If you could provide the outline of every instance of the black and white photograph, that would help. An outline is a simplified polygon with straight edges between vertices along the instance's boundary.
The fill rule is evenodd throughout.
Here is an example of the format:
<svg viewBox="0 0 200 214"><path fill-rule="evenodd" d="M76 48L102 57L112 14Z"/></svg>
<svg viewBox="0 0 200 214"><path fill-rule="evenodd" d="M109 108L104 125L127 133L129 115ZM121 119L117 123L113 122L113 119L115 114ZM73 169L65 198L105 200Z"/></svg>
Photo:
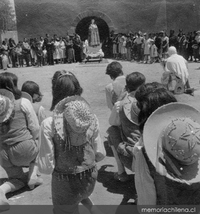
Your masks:
<svg viewBox="0 0 200 214"><path fill-rule="evenodd" d="M0 0L0 213L11 214L105 214L193 213L200 214L200 0Z"/></svg>

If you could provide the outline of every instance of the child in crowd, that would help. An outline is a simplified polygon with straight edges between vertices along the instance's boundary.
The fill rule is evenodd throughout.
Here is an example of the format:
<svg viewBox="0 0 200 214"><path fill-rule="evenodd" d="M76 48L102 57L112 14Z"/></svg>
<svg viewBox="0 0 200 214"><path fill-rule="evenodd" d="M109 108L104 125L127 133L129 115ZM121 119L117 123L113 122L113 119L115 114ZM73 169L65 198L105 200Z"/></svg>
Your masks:
<svg viewBox="0 0 200 214"><path fill-rule="evenodd" d="M117 163L118 172L114 174L114 179L124 182L128 180L129 178L125 170L125 166L134 171L132 165L134 165L133 161L133 156L132 151L135 145L139 140L141 136L139 129L138 116L139 110L136 104L135 93L138 87L139 87L145 83L145 76L138 72L134 72L126 76L126 93L123 97L118 99L119 101L115 103L110 116L109 121L111 126L108 130L108 140L111 146L113 153Z"/></svg>
<svg viewBox="0 0 200 214"><path fill-rule="evenodd" d="M146 33L143 34L144 38L143 44L144 48L144 56L143 63L147 64L148 63L149 63L150 52L150 48L151 44L150 45L151 40Z"/></svg>
<svg viewBox="0 0 200 214"><path fill-rule="evenodd" d="M151 64L156 62L157 60L158 62L158 55L157 48L155 44L155 41L153 40L149 41L151 42L150 49L150 62Z"/></svg>
<svg viewBox="0 0 200 214"><path fill-rule="evenodd" d="M108 108L112 111L112 109L115 103L118 99L122 92L123 93L124 91L126 82L125 80L126 76L125 78L122 68L122 66L119 62L115 61L112 61L114 62L109 63L106 69L106 74L110 76L110 77L113 81L110 83L105 87L106 99L107 104Z"/></svg>
<svg viewBox="0 0 200 214"><path fill-rule="evenodd" d="M45 45L43 48L43 65L47 65L47 51Z"/></svg>
<svg viewBox="0 0 200 214"><path fill-rule="evenodd" d="M7 69L9 66L9 61L8 56L5 50L3 50L1 56L3 70L7 70Z"/></svg>
<svg viewBox="0 0 200 214"><path fill-rule="evenodd" d="M41 125L40 139L41 147L39 158L39 168L41 173L52 174L52 199L54 207L54 213L78 213L78 205L80 202L90 210L90 213L99 213L99 211L93 204L89 197L93 191L97 177L97 172L96 163L102 160L105 156L105 149L101 140L99 132L99 123L97 117L92 113L88 103L81 97L82 89L78 81L73 73L64 70L55 72L52 81L52 91L53 97L51 109L53 112L53 117L49 117L44 120Z"/></svg>
<svg viewBox="0 0 200 214"><path fill-rule="evenodd" d="M46 117L45 111L44 107L37 103L41 102L43 96L40 91L39 85L33 81L27 81L25 82L24 82L21 89L22 93L22 97L24 92L28 93L31 97L31 101L34 109L38 118L39 122L40 125L41 123Z"/></svg>
<svg viewBox="0 0 200 214"><path fill-rule="evenodd" d="M44 55L43 57L43 52L40 42L37 42L36 45L35 51L37 59L37 65L38 67L42 67L43 63L43 59Z"/></svg>
<svg viewBox="0 0 200 214"><path fill-rule="evenodd" d="M22 46L21 42L19 42L16 47L15 50L17 57L18 65L21 67L23 67L23 57L22 50Z"/></svg>

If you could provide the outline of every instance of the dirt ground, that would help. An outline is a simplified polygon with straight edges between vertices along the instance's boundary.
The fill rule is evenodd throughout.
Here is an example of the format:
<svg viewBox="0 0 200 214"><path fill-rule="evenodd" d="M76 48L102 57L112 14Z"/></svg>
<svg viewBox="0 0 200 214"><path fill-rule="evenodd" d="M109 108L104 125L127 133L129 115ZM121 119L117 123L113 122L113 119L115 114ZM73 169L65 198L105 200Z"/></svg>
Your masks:
<svg viewBox="0 0 200 214"><path fill-rule="evenodd" d="M105 86L112 81L105 73L106 67L111 60L105 60L101 63L93 63L81 64L77 63L73 64L60 64L52 66L47 66L38 68L34 67L9 69L8 71L16 74L19 78L19 88L21 88L22 83L27 80L32 80L38 83L44 96L41 104L48 110L50 107L52 98L51 91L51 79L55 71L65 69L73 72L77 77L84 90L83 96L90 104L93 110L99 119L102 139L106 145L106 131L109 126L108 121L109 114L110 112L106 105L105 92ZM128 204L133 204L136 198L136 194L134 186L134 177L131 171L126 170L132 178L130 182L124 183L117 182L113 178L113 173L117 171L115 162L109 147L106 146L107 150L107 155L105 159L98 164L99 174L95 189L91 197L93 201L96 205L115 205L126 204L128 198L129 199ZM52 205L51 196L51 175L41 175L44 181L44 184L30 191L27 187L13 195L8 195L10 204L13 205ZM135 71L143 73L146 77L146 82L159 81L163 71L161 66L159 63L148 65L131 62L121 61L125 75ZM200 63L189 63L190 82L191 86L195 88L195 105L200 108L200 86L199 82L200 78L200 70L198 70ZM14 212L14 208L11 208L10 213Z"/></svg>

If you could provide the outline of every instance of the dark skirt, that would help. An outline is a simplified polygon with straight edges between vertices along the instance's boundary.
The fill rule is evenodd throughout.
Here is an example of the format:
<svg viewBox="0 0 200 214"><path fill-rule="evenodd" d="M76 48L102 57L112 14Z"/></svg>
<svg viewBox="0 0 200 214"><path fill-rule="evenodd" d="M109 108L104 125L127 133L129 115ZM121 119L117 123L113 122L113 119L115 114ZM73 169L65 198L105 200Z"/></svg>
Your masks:
<svg viewBox="0 0 200 214"><path fill-rule="evenodd" d="M90 196L94 189L98 173L97 169L95 166L92 170L88 170L84 172L73 175L74 174L68 175L60 174L54 170L53 174L52 175L52 199L54 207L54 212L55 214L66 213L77 213L79 203Z"/></svg>

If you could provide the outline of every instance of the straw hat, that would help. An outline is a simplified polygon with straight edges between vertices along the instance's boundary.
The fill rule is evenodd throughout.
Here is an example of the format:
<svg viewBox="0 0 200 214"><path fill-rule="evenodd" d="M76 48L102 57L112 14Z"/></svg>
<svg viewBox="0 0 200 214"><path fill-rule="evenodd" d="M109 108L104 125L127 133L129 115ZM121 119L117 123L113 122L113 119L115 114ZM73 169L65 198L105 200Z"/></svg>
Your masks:
<svg viewBox="0 0 200 214"><path fill-rule="evenodd" d="M137 102L137 100L135 98L133 93L130 93L126 95L123 100L123 109L126 116L129 120L130 121L135 124L138 125L138 116L139 110L136 104Z"/></svg>
<svg viewBox="0 0 200 214"><path fill-rule="evenodd" d="M95 132L97 128L97 119L95 115L91 112L89 105L84 98L83 98L79 96L71 96L73 97L68 97L60 101L56 106L53 113L54 122L56 131L62 140L64 140L67 138L69 142L69 146L71 145L75 146L79 146L85 143L92 137L94 137Z"/></svg>
<svg viewBox="0 0 200 214"><path fill-rule="evenodd" d="M155 111L150 116L145 124L143 134L143 139L146 152L150 160L156 169L158 173L176 181L189 184L193 183L200 182L200 112L191 106L186 104L180 103L170 103L159 108Z"/></svg>
<svg viewBox="0 0 200 214"><path fill-rule="evenodd" d="M14 95L9 91L5 89L0 89L0 123L2 123L8 120L11 116L14 109Z"/></svg>

